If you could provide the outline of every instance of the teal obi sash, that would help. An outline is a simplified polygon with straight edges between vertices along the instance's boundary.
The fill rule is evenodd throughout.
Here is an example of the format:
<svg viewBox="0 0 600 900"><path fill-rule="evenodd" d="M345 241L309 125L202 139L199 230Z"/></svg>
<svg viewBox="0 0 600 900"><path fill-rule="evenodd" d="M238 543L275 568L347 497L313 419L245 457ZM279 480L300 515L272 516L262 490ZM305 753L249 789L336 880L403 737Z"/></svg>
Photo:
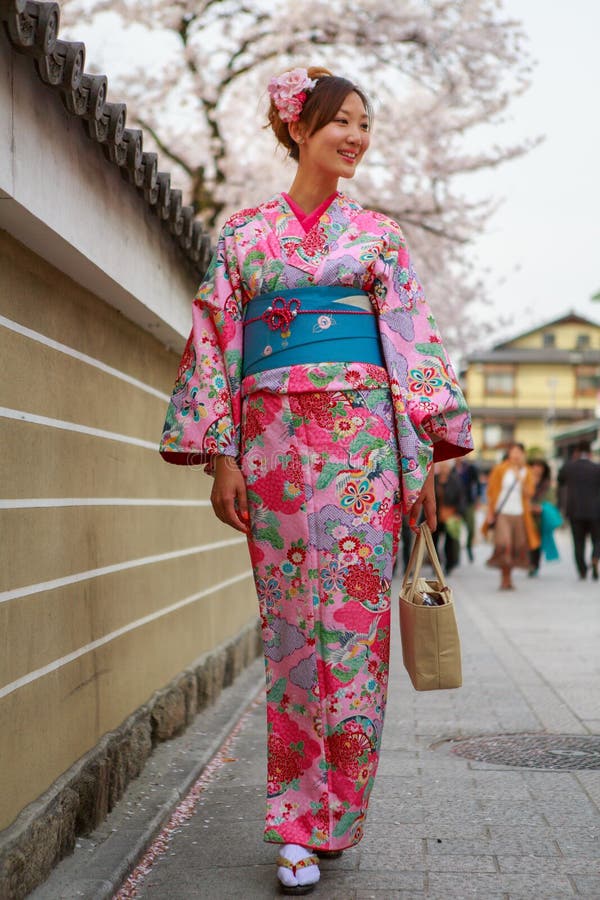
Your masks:
<svg viewBox="0 0 600 900"><path fill-rule="evenodd" d="M246 306L244 312L243 377L265 370L302 364L319 364L325 362L358 362L384 366L376 318L368 293L347 286L316 286L304 288L275 291L254 297Z"/></svg>

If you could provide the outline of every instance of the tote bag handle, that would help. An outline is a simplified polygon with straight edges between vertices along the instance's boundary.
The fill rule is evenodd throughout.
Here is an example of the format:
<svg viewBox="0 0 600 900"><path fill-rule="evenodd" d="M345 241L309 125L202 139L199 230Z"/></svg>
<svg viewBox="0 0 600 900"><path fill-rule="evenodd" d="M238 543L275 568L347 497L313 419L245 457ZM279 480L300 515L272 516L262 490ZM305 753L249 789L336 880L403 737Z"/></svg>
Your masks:
<svg viewBox="0 0 600 900"><path fill-rule="evenodd" d="M445 579L429 526L424 522L419 527L419 531L414 542L402 583L402 595L411 602L417 589L417 584L423 563L426 549L436 576L442 587L446 584Z"/></svg>

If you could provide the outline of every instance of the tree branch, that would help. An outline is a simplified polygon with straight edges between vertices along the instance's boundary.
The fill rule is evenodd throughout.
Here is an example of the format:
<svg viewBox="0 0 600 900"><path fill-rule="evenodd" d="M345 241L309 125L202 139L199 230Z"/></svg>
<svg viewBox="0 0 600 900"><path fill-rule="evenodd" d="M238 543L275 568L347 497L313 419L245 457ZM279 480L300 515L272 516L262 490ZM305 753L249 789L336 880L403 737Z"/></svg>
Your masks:
<svg viewBox="0 0 600 900"><path fill-rule="evenodd" d="M159 149L165 156L178 165L185 171L188 176L193 177L196 170L193 166L172 150L167 145L159 136L155 128L145 119L142 116L134 115L134 122L149 133Z"/></svg>

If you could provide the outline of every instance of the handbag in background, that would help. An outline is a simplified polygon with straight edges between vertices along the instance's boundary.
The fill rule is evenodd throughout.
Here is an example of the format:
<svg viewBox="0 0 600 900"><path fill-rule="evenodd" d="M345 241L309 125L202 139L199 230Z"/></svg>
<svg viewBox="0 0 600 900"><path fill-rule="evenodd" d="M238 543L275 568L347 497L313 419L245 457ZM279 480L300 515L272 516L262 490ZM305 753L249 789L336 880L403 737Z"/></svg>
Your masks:
<svg viewBox="0 0 600 900"><path fill-rule="evenodd" d="M487 537L488 532L494 529L496 525L498 516L501 512L515 486L519 482L519 478L515 477L504 497L501 500L494 512L494 516L491 522L484 522L482 529L482 533Z"/></svg>
<svg viewBox="0 0 600 900"><path fill-rule="evenodd" d="M404 665L416 690L420 691L457 688L462 685L461 651L452 592L445 579L433 541L429 527L423 523L415 540L403 581L399 598L401 639ZM430 580L420 577L426 551L431 561L436 578Z"/></svg>

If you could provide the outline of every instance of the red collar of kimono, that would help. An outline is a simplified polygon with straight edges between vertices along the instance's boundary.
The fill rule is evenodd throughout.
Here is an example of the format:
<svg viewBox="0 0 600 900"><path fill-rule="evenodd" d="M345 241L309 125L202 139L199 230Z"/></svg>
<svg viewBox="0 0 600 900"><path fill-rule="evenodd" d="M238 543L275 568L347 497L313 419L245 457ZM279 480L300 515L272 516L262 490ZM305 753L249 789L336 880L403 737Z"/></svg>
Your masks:
<svg viewBox="0 0 600 900"><path fill-rule="evenodd" d="M311 212L307 213L285 192L281 194L307 234L313 226L329 208L333 201L337 196L337 191L329 195L329 196Z"/></svg>
<svg viewBox="0 0 600 900"><path fill-rule="evenodd" d="M282 194L276 195L268 201L260 206L260 211L279 236L283 233L304 238L305 234L304 229ZM335 211L337 221L341 218L346 219L348 224L355 215L362 211L362 207L356 202L339 192L332 201L322 213L318 221L330 215Z"/></svg>

